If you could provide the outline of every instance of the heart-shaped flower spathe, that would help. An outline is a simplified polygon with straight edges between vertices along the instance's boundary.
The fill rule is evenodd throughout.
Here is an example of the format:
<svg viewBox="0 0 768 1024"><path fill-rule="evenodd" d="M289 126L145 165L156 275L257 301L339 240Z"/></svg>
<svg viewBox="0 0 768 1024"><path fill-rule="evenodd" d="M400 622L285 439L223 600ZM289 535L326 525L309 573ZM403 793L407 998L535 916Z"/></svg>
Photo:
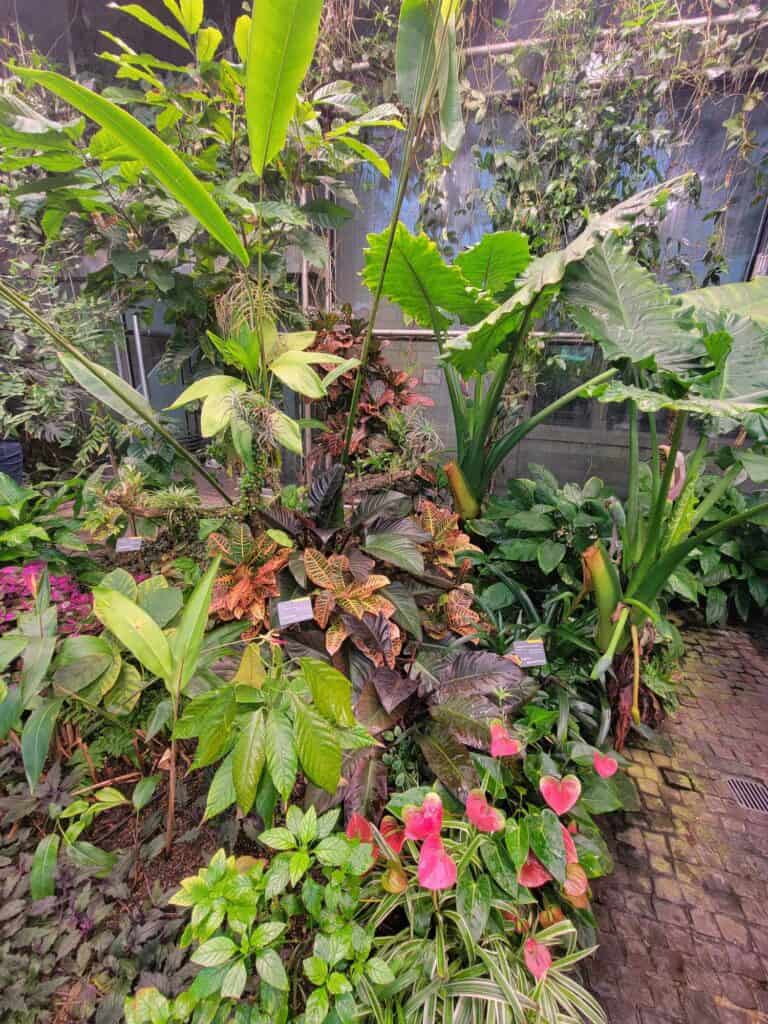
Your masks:
<svg viewBox="0 0 768 1024"><path fill-rule="evenodd" d="M527 968L537 981L543 980L552 964L552 957L548 948L534 938L529 938L525 940L523 948L524 952L524 960Z"/></svg>
<svg viewBox="0 0 768 1024"><path fill-rule="evenodd" d="M515 756L521 753L522 747L520 741L512 737L499 719L490 724L491 745L490 750L491 756L496 757L500 757Z"/></svg>
<svg viewBox="0 0 768 1024"><path fill-rule="evenodd" d="M442 841L438 835L430 835L424 841L421 848L418 865L418 880L421 887L430 890L441 890L450 888L455 885L457 877L457 865L446 852Z"/></svg>
<svg viewBox="0 0 768 1024"><path fill-rule="evenodd" d="M570 832L563 826L561 826L564 848L565 848L566 864L578 864L578 853L574 841Z"/></svg>
<svg viewBox="0 0 768 1024"><path fill-rule="evenodd" d="M616 758L606 754L605 755L596 750L593 756L593 765L594 769L599 776L604 779L612 777L617 771L619 766Z"/></svg>
<svg viewBox="0 0 768 1024"><path fill-rule="evenodd" d="M552 880L552 876L534 854L529 852L527 859L519 871L517 878L519 884L529 888L535 888L543 885Z"/></svg>
<svg viewBox="0 0 768 1024"><path fill-rule="evenodd" d="M442 801L437 793L431 792L425 796L421 807L411 805L404 808L403 817L405 824L405 838L413 840L424 840L430 837L439 836L442 828L443 812Z"/></svg>
<svg viewBox="0 0 768 1024"><path fill-rule="evenodd" d="M562 815L568 812L577 802L581 794L581 783L575 775L567 775L560 779L547 775L540 778L539 785L540 792L548 805L557 815Z"/></svg>
<svg viewBox="0 0 768 1024"><path fill-rule="evenodd" d="M468 794L466 805L467 818L480 832L493 833L503 830L505 823L505 818L501 811L491 806L482 790L474 789Z"/></svg>
<svg viewBox="0 0 768 1024"><path fill-rule="evenodd" d="M406 838L405 831L401 826L397 819L390 815L385 815L381 820L379 828L382 836L391 850L396 856L400 854Z"/></svg>

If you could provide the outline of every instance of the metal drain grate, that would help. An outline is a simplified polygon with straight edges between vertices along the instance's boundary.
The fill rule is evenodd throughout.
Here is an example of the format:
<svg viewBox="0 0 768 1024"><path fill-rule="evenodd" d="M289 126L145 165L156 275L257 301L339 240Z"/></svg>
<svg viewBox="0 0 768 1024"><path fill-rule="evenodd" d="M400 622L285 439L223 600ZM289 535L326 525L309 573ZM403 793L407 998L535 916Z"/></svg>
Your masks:
<svg viewBox="0 0 768 1024"><path fill-rule="evenodd" d="M763 782L748 778L738 777L728 779L728 784L738 804L745 809L757 811L768 814L768 788Z"/></svg>

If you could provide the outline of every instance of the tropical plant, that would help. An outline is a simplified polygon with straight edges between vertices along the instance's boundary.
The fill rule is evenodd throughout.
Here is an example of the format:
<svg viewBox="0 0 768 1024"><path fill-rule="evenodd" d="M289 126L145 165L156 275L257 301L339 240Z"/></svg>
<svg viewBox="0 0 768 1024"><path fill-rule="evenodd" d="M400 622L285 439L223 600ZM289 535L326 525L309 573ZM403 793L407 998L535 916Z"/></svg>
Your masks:
<svg viewBox="0 0 768 1024"><path fill-rule="evenodd" d="M513 371L524 361L531 331L556 299L569 265L577 266L603 237L623 227L689 184L687 175L633 196L604 214L592 218L583 233L562 250L531 260L526 236L518 232L500 232L488 235L448 265L433 242L425 234L413 235L401 222L379 235L369 235L363 279L375 293L380 287L385 297L398 304L408 318L432 331L442 359L456 434L456 462L445 467L458 510L464 518L477 518L496 471L515 446L545 419L585 392L590 383L599 384L616 374L609 369L567 393L526 420L513 426L506 415L506 396ZM459 337L450 336L448 331L453 323L471 325Z"/></svg>
<svg viewBox="0 0 768 1024"><path fill-rule="evenodd" d="M294 806L288 808L284 826L261 833L259 843L272 853L270 862L252 857L227 857L221 849L197 876L184 879L170 903L191 910L191 919L180 939L181 948L196 945L190 961L201 968L190 986L171 1001L154 988L143 988L125 1003L127 1024L147 1024L215 1017L217 1013L249 1008L250 1020L315 1022L358 1019L361 1010L360 993L373 992L394 979L390 970L373 952L373 934L364 921L359 923L363 877L373 864L374 846L333 832L339 815L335 810L318 818L313 807L305 812ZM286 973L284 957L292 969Z"/></svg>
<svg viewBox="0 0 768 1024"><path fill-rule="evenodd" d="M247 646L233 681L217 685L189 701L174 730L174 738L198 739L193 768L201 768L219 762L209 790L206 819L219 814L236 803L243 815L255 807L263 821L271 822L278 796L287 804L296 783L300 767L309 781L329 793L335 792L341 779L343 751L365 748L373 742L366 730L358 725L353 712L351 683L341 672L314 658L301 658L297 671L284 663L279 645L270 645L270 662L266 666L261 654L262 643Z"/></svg>
<svg viewBox="0 0 768 1024"><path fill-rule="evenodd" d="M388 893L373 908L369 921L377 931L376 952L394 977L380 992L368 992L369 1014L378 1021L386 1006L400 1021L446 1021L464 1017L481 1021L521 1021L533 1015L541 1021L605 1021L605 1015L591 996L570 976L570 968L593 950L576 948L576 927L555 907L540 905L530 888L553 878L529 851L529 844L546 854L563 885L566 896L579 906L587 890L587 878L571 835L551 809L525 820L525 827L505 817L478 788L469 795L464 816L445 816L439 795L419 789L398 796L387 808L400 819L386 816L374 836L386 863L373 877L369 888L372 898L377 888ZM553 956L553 947L566 946L560 957Z"/></svg>
<svg viewBox="0 0 768 1024"><path fill-rule="evenodd" d="M77 510L82 500L82 481L76 479L52 485L39 485L35 487L22 487L5 474L0 473L0 564L18 564L43 560L53 565L83 568L83 564L75 556L88 548L78 533L80 520L64 513L62 507L73 501Z"/></svg>
<svg viewBox="0 0 768 1024"><path fill-rule="evenodd" d="M622 745L630 719L639 723L641 630L649 621L657 621L656 603L665 586L697 547L727 530L765 514L768 503L756 504L697 531L697 526L741 473L765 480L765 458L759 452L732 446L720 458L731 464L706 492L696 491L706 463L710 438L742 422L746 429L760 430L768 403L768 380L763 372L768 340L760 309L767 289L763 279L744 285L707 289L675 298L631 258L615 237L597 244L583 262L570 270L563 292L567 307L579 326L600 343L609 358L624 364L631 383L603 383L592 390L600 400L629 403L629 461L626 512L619 565L610 560L599 541L584 552L585 590L593 590L598 611L597 643L603 654L593 670L596 677L610 669L615 657L631 647L631 654L622 660L623 671L631 674L629 700L620 696L616 743ZM644 491L640 484L639 413L648 413L651 442L650 484ZM682 448L688 416L698 417L698 443L686 460ZM669 444L659 446L656 415L665 410L671 414ZM728 313L732 302L738 302L741 314ZM619 672L618 691L627 689Z"/></svg>

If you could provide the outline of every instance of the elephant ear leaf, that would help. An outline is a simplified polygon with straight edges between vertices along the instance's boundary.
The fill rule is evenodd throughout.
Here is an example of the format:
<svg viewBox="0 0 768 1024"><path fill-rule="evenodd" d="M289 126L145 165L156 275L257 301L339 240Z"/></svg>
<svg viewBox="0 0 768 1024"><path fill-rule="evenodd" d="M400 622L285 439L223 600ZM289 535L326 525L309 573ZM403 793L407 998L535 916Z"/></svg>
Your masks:
<svg viewBox="0 0 768 1024"><path fill-rule="evenodd" d="M296 94L309 68L318 36L323 0L284 0L280 3L256 0L252 14L246 70L246 113L253 168L257 175L262 176L267 165L283 148L296 102Z"/></svg>
<svg viewBox="0 0 768 1024"><path fill-rule="evenodd" d="M633 259L620 239L613 234L599 241L584 260L570 266L561 294L570 316L585 333L599 344L608 360L626 359L635 364L676 372L687 370L704 354L700 333L680 301L648 271Z"/></svg>
<svg viewBox="0 0 768 1024"><path fill-rule="evenodd" d="M733 311L763 326L768 327L768 277L760 276L749 282L739 282L689 291L679 296L684 305L690 305L707 319L711 316L717 317L719 314Z"/></svg>
<svg viewBox="0 0 768 1024"><path fill-rule="evenodd" d="M98 94L54 72L38 70L18 69L18 74L26 81L40 86L55 94L95 122L120 141L123 148L130 151L176 200L233 256L245 266L249 264L249 256L241 240L208 190L191 172L181 157L129 113Z"/></svg>
<svg viewBox="0 0 768 1024"><path fill-rule="evenodd" d="M464 376L486 372L489 362L509 336L542 315L558 292L569 266L584 260L601 239L613 231L625 226L669 196L682 193L689 187L693 176L686 174L641 192L604 213L591 218L583 232L564 248L537 258L528 265L519 287L512 296L461 335L447 340L445 347L449 360Z"/></svg>
<svg viewBox="0 0 768 1024"><path fill-rule="evenodd" d="M459 255L455 261L468 283L481 290L488 291L493 295L506 297L506 293L531 261L527 236L520 232L512 231L500 231L485 235L481 241Z"/></svg>

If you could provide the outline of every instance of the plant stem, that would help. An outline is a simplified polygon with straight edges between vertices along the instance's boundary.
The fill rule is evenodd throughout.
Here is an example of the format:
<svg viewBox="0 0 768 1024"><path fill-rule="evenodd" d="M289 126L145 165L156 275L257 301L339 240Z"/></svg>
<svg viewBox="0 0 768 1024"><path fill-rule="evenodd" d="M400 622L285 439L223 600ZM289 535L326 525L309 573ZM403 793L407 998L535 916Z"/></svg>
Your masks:
<svg viewBox="0 0 768 1024"><path fill-rule="evenodd" d="M629 406L629 450L628 491L625 542L626 552L625 569L628 573L634 565L637 557L639 530L639 464L640 460L638 426L638 410L636 401L630 401Z"/></svg>
<svg viewBox="0 0 768 1024"><path fill-rule="evenodd" d="M175 729L178 716L178 696L174 695L173 700L173 730L171 736L171 754L169 770L169 782L165 840L165 851L166 857L170 856L172 848L174 831L175 817L176 787L176 746Z"/></svg>

